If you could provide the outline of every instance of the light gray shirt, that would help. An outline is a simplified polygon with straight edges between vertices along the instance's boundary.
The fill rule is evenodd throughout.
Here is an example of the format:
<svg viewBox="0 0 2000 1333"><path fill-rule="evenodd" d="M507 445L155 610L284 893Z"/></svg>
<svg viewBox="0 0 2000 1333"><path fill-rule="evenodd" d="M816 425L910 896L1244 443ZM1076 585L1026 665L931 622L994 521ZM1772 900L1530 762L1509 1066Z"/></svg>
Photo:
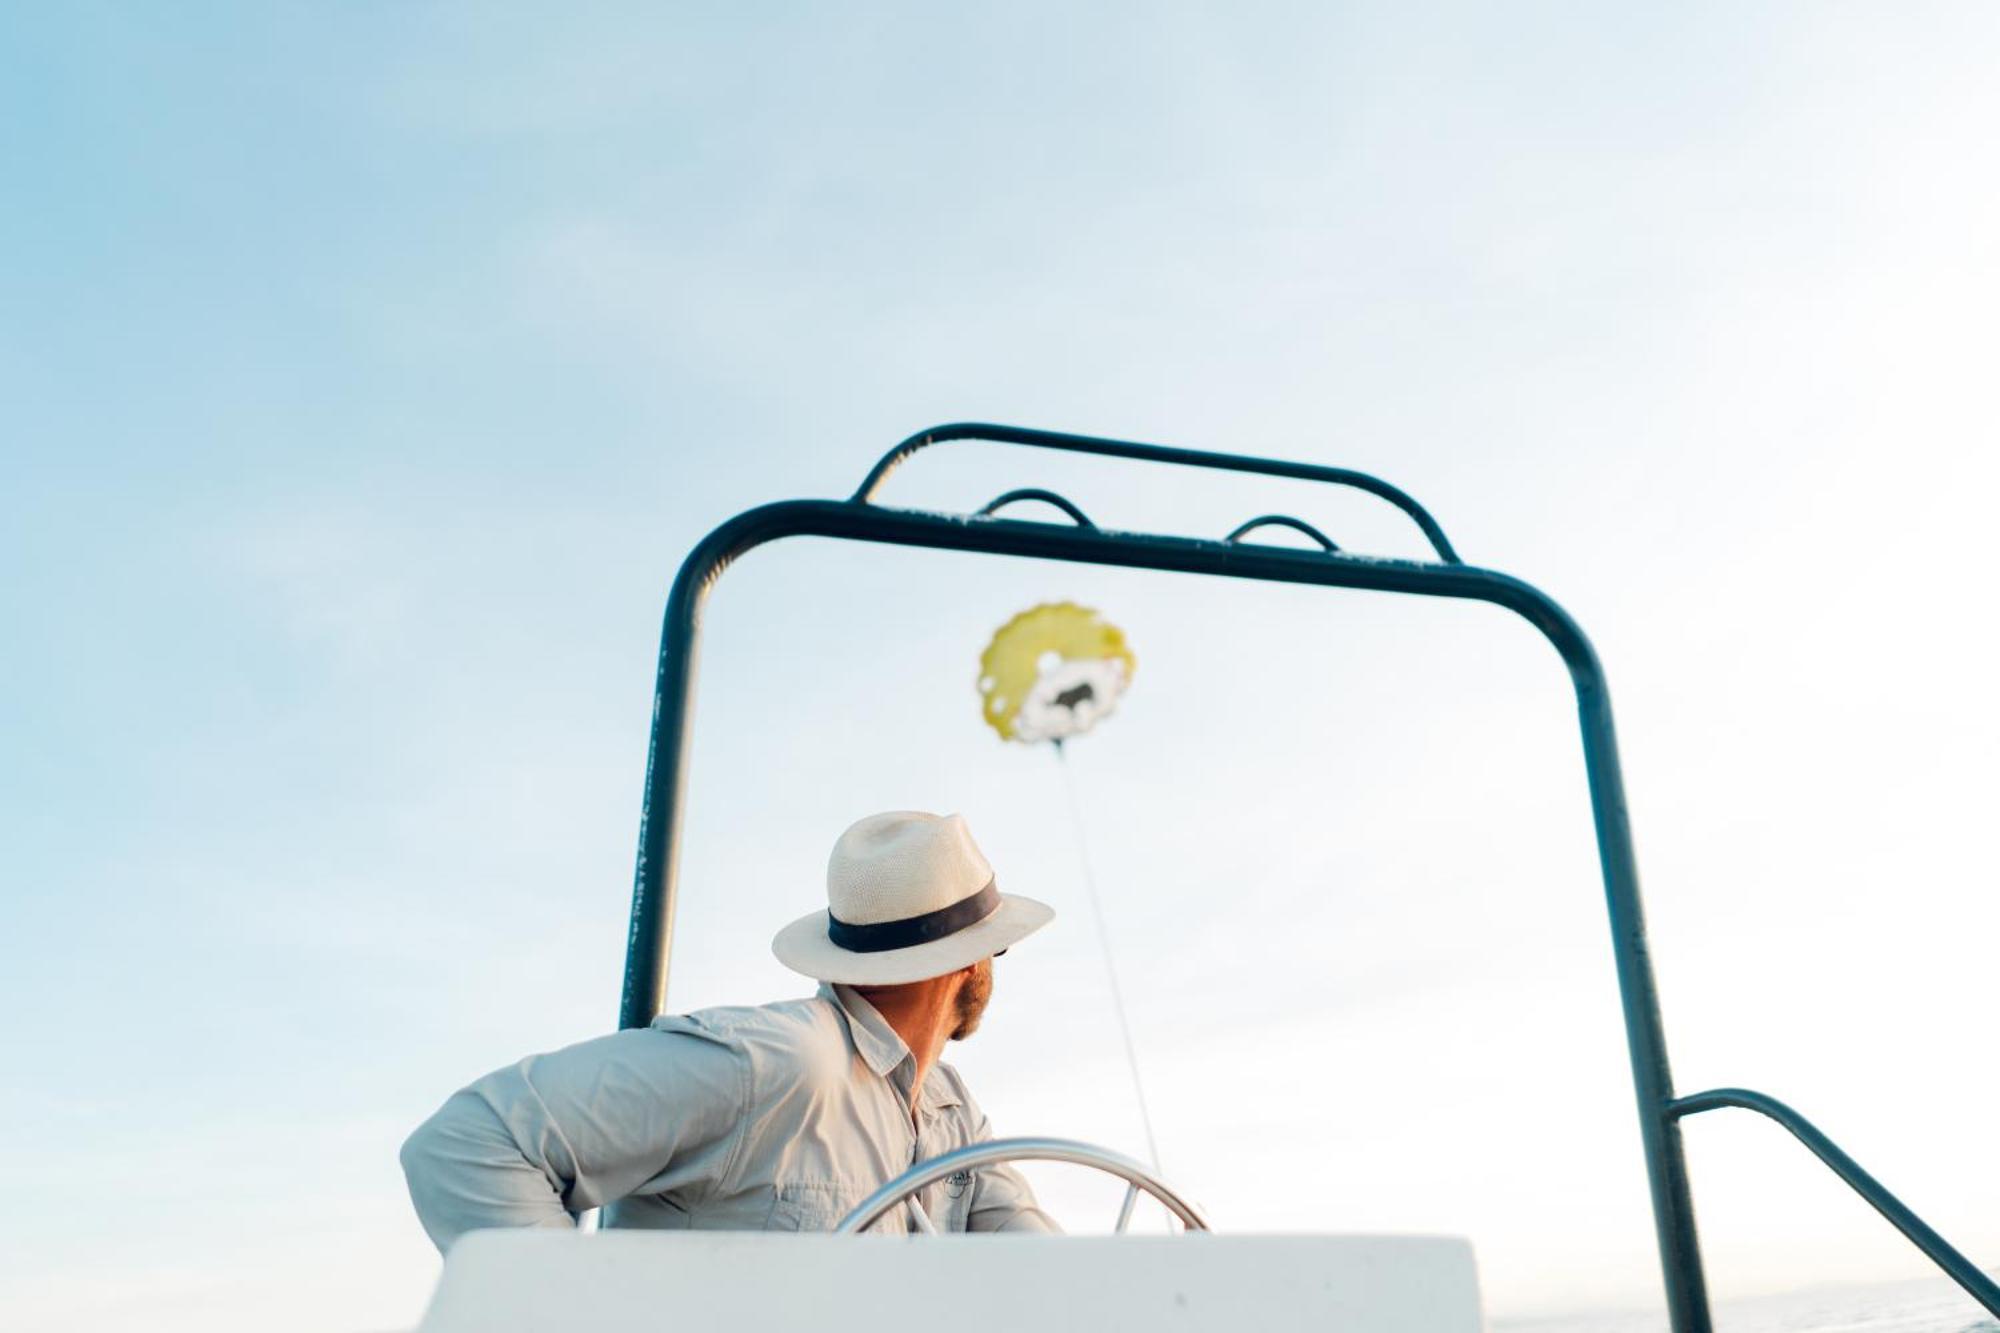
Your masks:
<svg viewBox="0 0 2000 1333"><path fill-rule="evenodd" d="M888 1022L858 992L824 984L815 998L660 1017L649 1028L622 1031L497 1070L453 1095L403 1146L401 1158L418 1217L441 1251L466 1231L488 1227L573 1226L575 1213L608 1204L609 1225L665 1229L830 1230L856 1203L914 1163L991 1136L989 1124L951 1065L936 1063L910 1112L915 1058ZM1017 1172L1000 1165L953 1177L924 1189L918 1200L939 1231L1057 1230ZM910 1230L907 1209L892 1209L872 1231Z"/></svg>

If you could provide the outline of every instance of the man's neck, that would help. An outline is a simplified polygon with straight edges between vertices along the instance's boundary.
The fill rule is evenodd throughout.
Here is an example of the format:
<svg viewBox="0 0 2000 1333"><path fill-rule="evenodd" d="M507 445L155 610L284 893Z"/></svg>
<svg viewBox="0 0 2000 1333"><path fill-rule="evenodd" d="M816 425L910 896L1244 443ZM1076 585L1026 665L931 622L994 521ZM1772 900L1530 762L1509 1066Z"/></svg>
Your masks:
<svg viewBox="0 0 2000 1333"><path fill-rule="evenodd" d="M952 996L945 977L929 981L868 990L862 994L905 1043L915 1060L915 1072L910 1091L911 1108L914 1113L925 1079L937 1062L957 1022L951 1001Z"/></svg>

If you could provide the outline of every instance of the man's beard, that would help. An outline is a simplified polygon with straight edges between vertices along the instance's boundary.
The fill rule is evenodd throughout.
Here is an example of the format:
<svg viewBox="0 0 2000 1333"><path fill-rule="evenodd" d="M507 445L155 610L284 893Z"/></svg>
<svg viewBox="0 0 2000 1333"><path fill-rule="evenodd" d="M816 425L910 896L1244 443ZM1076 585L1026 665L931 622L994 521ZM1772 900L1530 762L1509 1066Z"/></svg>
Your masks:
<svg viewBox="0 0 2000 1333"><path fill-rule="evenodd" d="M991 997L993 985L993 966L990 958L980 962L958 991L955 1000L957 1023L950 1035L951 1040L964 1040L976 1031Z"/></svg>

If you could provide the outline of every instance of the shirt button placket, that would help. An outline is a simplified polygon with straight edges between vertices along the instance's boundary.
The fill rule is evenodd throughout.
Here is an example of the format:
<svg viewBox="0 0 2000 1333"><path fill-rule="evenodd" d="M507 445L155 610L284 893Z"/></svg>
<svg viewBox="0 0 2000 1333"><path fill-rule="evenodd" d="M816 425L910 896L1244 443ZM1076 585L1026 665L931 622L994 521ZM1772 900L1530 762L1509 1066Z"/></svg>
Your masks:
<svg viewBox="0 0 2000 1333"><path fill-rule="evenodd" d="M928 1148L925 1130L929 1127L925 1121L924 1110L920 1095L913 1133L911 1149L911 1166L937 1155ZM931 1191L929 1186L913 1196L913 1205L925 1211L926 1217L930 1217L930 1211L925 1206L923 1196Z"/></svg>

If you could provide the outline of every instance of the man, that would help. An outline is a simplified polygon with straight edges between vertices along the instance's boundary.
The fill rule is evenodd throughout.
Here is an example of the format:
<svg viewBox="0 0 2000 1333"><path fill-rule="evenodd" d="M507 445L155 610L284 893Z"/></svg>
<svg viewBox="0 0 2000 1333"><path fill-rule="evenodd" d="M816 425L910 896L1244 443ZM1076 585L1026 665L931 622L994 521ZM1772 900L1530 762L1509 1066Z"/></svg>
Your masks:
<svg viewBox="0 0 2000 1333"><path fill-rule="evenodd" d="M490 1227L571 1226L577 1212L615 1202L613 1225L679 1229L830 1230L853 1205L913 1164L992 1135L956 1071L938 1059L945 1042L973 1033L991 994L993 957L1053 919L1048 905L1001 892L962 817L892 811L862 819L841 835L828 862L828 910L812 913L778 932L771 947L781 963L823 983L815 998L657 1018L650 1027L598 1038L494 1072L454 1095L404 1143L401 1158L418 1216L441 1251L466 1231ZM936 1183L914 1200L939 1231L1056 1230L1016 1171L996 1166ZM876 1230L912 1230L906 1208L878 1222Z"/></svg>

